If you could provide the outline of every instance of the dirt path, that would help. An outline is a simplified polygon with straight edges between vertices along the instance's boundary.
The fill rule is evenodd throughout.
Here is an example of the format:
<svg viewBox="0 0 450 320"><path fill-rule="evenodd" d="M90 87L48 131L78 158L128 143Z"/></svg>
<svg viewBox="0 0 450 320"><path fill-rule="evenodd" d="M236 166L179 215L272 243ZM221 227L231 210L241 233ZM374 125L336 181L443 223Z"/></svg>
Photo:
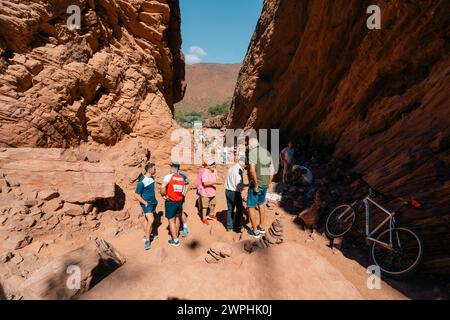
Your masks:
<svg viewBox="0 0 450 320"><path fill-rule="evenodd" d="M151 251L143 251L143 230L132 230L110 241L126 257L127 263L85 295L82 299L286 299L406 299L406 297L383 282L380 290L369 290L366 285L368 275L364 267L327 247L327 240L316 234L313 239L292 221L292 216L277 208L268 212L268 221L272 222L277 218L281 219L284 225L285 243L269 249L260 250L250 255L244 251L244 242L251 239L247 234L227 233L223 224L219 220L206 227L202 224L194 206L196 198L195 189L188 193L185 209L188 213L190 233L188 238L182 240L182 245L178 248L169 247L167 243L169 237L165 218L159 229L159 238L154 242ZM223 242L233 247L233 256L215 265L208 265L204 259L206 252L214 242ZM223 187L219 186L218 191L218 217L224 222L226 205ZM192 182L195 173L193 169L189 174ZM226 168L221 168L222 175Z"/></svg>

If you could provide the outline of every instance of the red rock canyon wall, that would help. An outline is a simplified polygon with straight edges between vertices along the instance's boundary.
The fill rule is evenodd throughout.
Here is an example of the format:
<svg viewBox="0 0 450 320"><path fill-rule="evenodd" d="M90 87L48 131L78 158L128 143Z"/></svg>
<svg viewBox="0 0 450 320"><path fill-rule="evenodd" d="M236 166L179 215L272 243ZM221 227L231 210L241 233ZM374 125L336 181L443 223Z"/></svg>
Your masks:
<svg viewBox="0 0 450 320"><path fill-rule="evenodd" d="M353 161L355 170L363 174L369 182L383 191L394 195L416 197L425 203L424 209L405 212L402 222L411 223L420 231L425 241L426 251L425 267L440 272L450 273L450 152L450 31L450 2L445 0L425 1L414 0L408 1L359 0L339 1L317 0L266 0L239 77L227 124L232 127L280 128L284 137L298 141L310 134L313 146L332 151L335 157L348 157ZM368 5L380 5L383 29L370 31L366 26Z"/></svg>
<svg viewBox="0 0 450 320"><path fill-rule="evenodd" d="M68 147L89 139L109 145L117 143L124 135L132 132L151 137L162 137L173 124L172 115L173 104L181 100L184 94L184 58L181 53L180 14L178 0L133 0L129 1L113 0L61 0L39 1L12 0L0 2L0 146L7 147ZM78 5L81 9L81 29L72 31L67 28L67 9L69 5Z"/></svg>

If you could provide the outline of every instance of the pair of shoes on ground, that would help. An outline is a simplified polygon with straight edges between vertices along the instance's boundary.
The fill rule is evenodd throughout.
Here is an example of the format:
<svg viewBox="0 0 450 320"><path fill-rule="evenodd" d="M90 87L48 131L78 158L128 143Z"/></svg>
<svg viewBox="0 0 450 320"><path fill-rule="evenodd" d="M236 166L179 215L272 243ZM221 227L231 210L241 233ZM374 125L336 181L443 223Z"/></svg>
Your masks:
<svg viewBox="0 0 450 320"><path fill-rule="evenodd" d="M169 245L175 247L179 247L181 243L180 242L179 240L169 240L168 243Z"/></svg>
<svg viewBox="0 0 450 320"><path fill-rule="evenodd" d="M227 228L227 230L225 231L229 232L242 233L242 227L240 228Z"/></svg>
<svg viewBox="0 0 450 320"><path fill-rule="evenodd" d="M256 233L254 230L250 229L248 230L248 234L252 237L256 239L259 239L261 236L262 235L266 233L266 229L258 225Z"/></svg>
<svg viewBox="0 0 450 320"><path fill-rule="evenodd" d="M178 240L169 240L168 243L171 246L175 247L179 247L180 245L180 241ZM146 250L150 250L151 248L151 241L150 241L146 239L144 246L145 251ZM157 236L153 238L153 241L156 240Z"/></svg>
<svg viewBox="0 0 450 320"><path fill-rule="evenodd" d="M212 221L218 221L217 216L213 215L208 215L207 218L202 221L204 225L210 225L209 221L211 220Z"/></svg>

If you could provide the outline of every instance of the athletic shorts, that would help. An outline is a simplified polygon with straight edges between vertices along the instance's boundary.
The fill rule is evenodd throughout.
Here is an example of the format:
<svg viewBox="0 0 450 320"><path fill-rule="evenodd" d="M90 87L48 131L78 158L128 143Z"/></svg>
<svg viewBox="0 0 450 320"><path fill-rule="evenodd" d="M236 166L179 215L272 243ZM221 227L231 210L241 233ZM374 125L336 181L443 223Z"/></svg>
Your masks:
<svg viewBox="0 0 450 320"><path fill-rule="evenodd" d="M261 187L260 186L257 193L251 188L249 188L247 198L247 207L250 208L255 208L259 205L262 205L266 203L267 188Z"/></svg>
<svg viewBox="0 0 450 320"><path fill-rule="evenodd" d="M176 216L182 212L183 202L175 202L167 200L165 203L165 216L167 219L171 219L176 217Z"/></svg>
<svg viewBox="0 0 450 320"><path fill-rule="evenodd" d="M203 195L200 199L201 208L203 209L207 209L211 207L216 205L216 197L203 197Z"/></svg>
<svg viewBox="0 0 450 320"><path fill-rule="evenodd" d="M142 203L141 206L144 216L145 215L151 214L156 212L157 204L159 203L148 203L147 207L145 207Z"/></svg>

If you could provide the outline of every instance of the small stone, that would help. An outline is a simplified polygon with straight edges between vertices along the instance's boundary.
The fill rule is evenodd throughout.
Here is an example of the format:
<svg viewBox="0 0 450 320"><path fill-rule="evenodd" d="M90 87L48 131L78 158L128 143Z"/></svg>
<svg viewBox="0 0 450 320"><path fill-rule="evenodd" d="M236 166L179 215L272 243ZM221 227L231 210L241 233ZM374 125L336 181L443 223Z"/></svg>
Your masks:
<svg viewBox="0 0 450 320"><path fill-rule="evenodd" d="M64 214L66 215L75 217L76 216L80 216L84 214L84 209L82 206L74 204L69 203L65 203L62 210L63 210Z"/></svg>
<svg viewBox="0 0 450 320"><path fill-rule="evenodd" d="M31 207L36 206L38 203L39 202L35 199L31 200L33 199L27 199L23 200L23 202L25 206L30 208Z"/></svg>
<svg viewBox="0 0 450 320"><path fill-rule="evenodd" d="M51 189L45 189L47 190L43 190L39 191L37 197L45 201L48 201L59 197L59 194L57 190Z"/></svg>
<svg viewBox="0 0 450 320"><path fill-rule="evenodd" d="M60 210L63 206L63 202L58 198L54 198L56 199L53 199L44 203L41 208L45 213L51 213Z"/></svg>
<svg viewBox="0 0 450 320"><path fill-rule="evenodd" d="M221 255L216 253L210 249L208 252L208 254L209 254L215 258L215 259L220 260L222 259Z"/></svg>
<svg viewBox="0 0 450 320"><path fill-rule="evenodd" d="M17 234L10 235L6 240L1 243L0 242L0 246L6 249L11 250L17 250L25 247L31 243L32 241L32 237L21 233L15 233Z"/></svg>
<svg viewBox="0 0 450 320"><path fill-rule="evenodd" d="M254 242L250 241L247 241L246 243L245 241L244 248L246 251L251 253L252 251L253 245L254 247Z"/></svg>
<svg viewBox="0 0 450 320"><path fill-rule="evenodd" d="M84 203L83 209L85 214L89 214L92 211L93 207L93 203L86 203L85 205Z"/></svg>
<svg viewBox="0 0 450 320"><path fill-rule="evenodd" d="M34 217L30 216L29 216L27 217L26 217L23 221L25 225L26 228L31 228L35 226L37 222L37 221Z"/></svg>
<svg viewBox="0 0 450 320"><path fill-rule="evenodd" d="M226 247L224 248L220 251L220 255L225 258L230 257L232 256L233 252L232 248L230 247Z"/></svg>
<svg viewBox="0 0 450 320"><path fill-rule="evenodd" d="M338 249L336 250L341 250L342 248L343 243L343 239L341 236L340 238L336 238L332 240L333 249L334 248Z"/></svg>
<svg viewBox="0 0 450 320"><path fill-rule="evenodd" d="M15 255L11 252L5 252L7 253L0 254L0 263L5 263L11 260L14 256Z"/></svg>
<svg viewBox="0 0 450 320"><path fill-rule="evenodd" d="M14 188L11 190L12 192L17 198L22 199L23 197L23 191L19 188Z"/></svg>
<svg viewBox="0 0 450 320"><path fill-rule="evenodd" d="M205 261L209 264L218 264L219 261L209 254L207 256L206 254Z"/></svg>
<svg viewBox="0 0 450 320"><path fill-rule="evenodd" d="M30 208L30 210L29 215L33 216L37 216L41 217L43 214L42 209L37 206Z"/></svg>

